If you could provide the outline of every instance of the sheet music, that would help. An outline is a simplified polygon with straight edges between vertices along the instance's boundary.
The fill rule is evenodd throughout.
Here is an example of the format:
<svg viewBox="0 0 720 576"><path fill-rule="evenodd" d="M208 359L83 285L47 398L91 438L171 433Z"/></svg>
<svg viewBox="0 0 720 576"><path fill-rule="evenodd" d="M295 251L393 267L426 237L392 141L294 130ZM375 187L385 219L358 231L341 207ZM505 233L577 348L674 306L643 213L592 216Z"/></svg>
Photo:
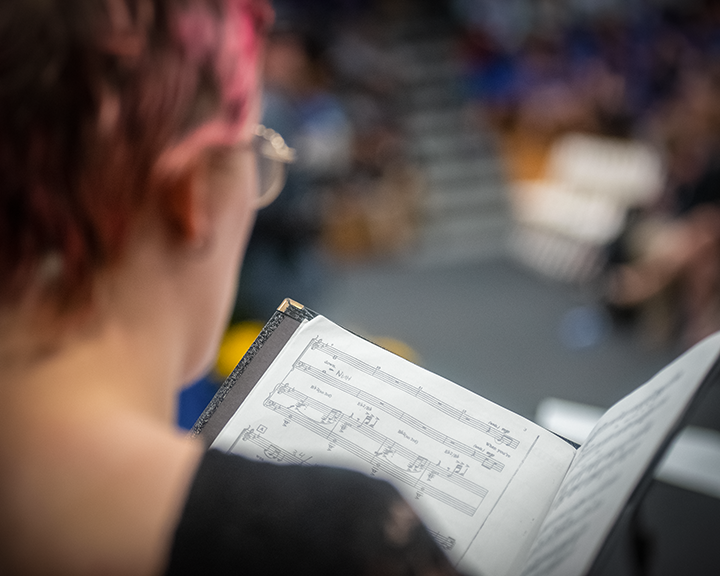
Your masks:
<svg viewBox="0 0 720 576"><path fill-rule="evenodd" d="M524 576L577 576L585 573L589 568L616 519L668 433L676 424L717 357L720 346L720 333L698 345L667 367L646 384L616 404L603 415L577 454L538 536L537 542L532 551Z"/></svg>
<svg viewBox="0 0 720 576"><path fill-rule="evenodd" d="M517 558L525 555L575 452L567 443L523 418L343 330L321 316L301 326L214 442L212 447L259 460L284 464L345 466L392 482L415 507L439 543L459 566L471 573L479 569L485 576L506 575Z"/></svg>

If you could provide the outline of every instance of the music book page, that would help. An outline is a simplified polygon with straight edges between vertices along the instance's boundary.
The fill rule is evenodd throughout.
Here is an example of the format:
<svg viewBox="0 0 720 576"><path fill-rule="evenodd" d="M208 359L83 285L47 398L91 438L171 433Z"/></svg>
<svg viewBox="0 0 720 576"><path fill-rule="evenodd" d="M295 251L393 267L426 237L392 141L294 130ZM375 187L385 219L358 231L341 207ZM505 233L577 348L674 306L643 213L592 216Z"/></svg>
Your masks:
<svg viewBox="0 0 720 576"><path fill-rule="evenodd" d="M720 346L720 333L701 343L669 365L648 382L617 403L604 414L578 452L544 523L523 576L555 575L578 576L588 569L635 487L684 411L717 357Z"/></svg>
<svg viewBox="0 0 720 576"><path fill-rule="evenodd" d="M552 433L507 410L342 329L320 316L301 325L215 440L211 447L254 459L282 464L343 466L392 482L415 508L442 548L461 570L491 576L506 576L525 557L574 457L575 449Z"/></svg>

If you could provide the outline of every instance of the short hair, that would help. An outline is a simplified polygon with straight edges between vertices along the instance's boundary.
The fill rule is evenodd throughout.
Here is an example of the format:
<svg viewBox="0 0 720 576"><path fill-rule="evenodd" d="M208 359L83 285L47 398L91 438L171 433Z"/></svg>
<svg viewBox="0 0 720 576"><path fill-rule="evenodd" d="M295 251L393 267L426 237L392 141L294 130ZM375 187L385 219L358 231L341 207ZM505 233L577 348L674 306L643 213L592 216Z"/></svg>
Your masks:
<svg viewBox="0 0 720 576"><path fill-rule="evenodd" d="M1 0L0 5L0 279L0 306L15 303L34 285L44 279L50 300L67 305L88 292L96 272L121 258L133 221L148 207L167 207L190 166L209 148L234 144L247 117L257 81L256 70L259 40L271 17L271 8L259 0Z"/></svg>

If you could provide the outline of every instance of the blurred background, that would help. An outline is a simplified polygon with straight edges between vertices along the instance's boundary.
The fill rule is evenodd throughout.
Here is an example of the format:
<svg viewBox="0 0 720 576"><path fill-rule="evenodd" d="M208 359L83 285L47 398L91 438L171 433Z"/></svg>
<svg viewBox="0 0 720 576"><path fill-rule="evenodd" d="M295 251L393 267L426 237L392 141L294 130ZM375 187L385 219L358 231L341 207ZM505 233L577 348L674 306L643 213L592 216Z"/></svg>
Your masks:
<svg viewBox="0 0 720 576"><path fill-rule="evenodd" d="M720 1L708 0L275 0L277 21L266 52L263 124L280 132L299 154L280 199L259 213L242 272L237 304L216 370L181 397L180 423L188 428L282 299L289 296L332 320L509 409L582 442L584 425L697 341L720 327ZM605 574L720 574L720 431L720 393L715 389L694 413L690 423L705 436L688 447L707 483L655 481L630 531L648 557L637 570L618 560Z"/></svg>

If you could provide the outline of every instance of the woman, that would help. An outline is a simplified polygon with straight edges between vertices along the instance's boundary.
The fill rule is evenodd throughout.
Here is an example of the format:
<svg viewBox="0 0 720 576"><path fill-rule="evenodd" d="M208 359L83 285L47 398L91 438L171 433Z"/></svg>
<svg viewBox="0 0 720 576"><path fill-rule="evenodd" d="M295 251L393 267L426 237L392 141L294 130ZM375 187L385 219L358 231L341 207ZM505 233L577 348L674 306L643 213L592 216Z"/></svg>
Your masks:
<svg viewBox="0 0 720 576"><path fill-rule="evenodd" d="M454 572L412 512L389 486L342 470L269 466L205 450L173 427L176 390L200 375L212 360L232 302L237 273L259 199L254 142L259 109L258 70L263 34L270 15L267 5L249 0L4 0L0 5L0 414L5 429L0 438L0 574L121 574L238 573L449 574Z"/></svg>

